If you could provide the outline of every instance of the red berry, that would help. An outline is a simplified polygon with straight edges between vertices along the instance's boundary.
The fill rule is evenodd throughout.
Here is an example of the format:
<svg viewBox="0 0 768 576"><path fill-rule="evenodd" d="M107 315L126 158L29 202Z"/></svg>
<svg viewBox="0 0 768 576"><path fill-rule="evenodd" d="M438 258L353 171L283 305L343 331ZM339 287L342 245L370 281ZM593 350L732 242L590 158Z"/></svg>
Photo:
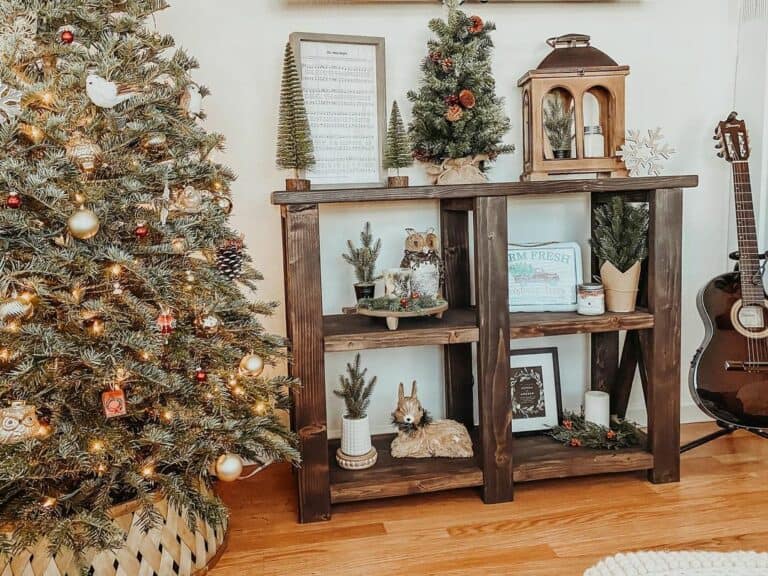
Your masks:
<svg viewBox="0 0 768 576"><path fill-rule="evenodd" d="M74 33L72 31L68 30L63 30L65 31L62 31L60 36L62 43L66 44L70 44L74 41L75 37Z"/></svg>
<svg viewBox="0 0 768 576"><path fill-rule="evenodd" d="M205 382L207 379L207 373L202 370L203 369L198 369L196 372L195 377L198 382Z"/></svg>
<svg viewBox="0 0 768 576"><path fill-rule="evenodd" d="M407 298L402 298L400 301L400 303L401 307L406 308L408 307L409 301Z"/></svg>
<svg viewBox="0 0 768 576"><path fill-rule="evenodd" d="M413 300L417 300L422 297L421 296L420 293L416 292L412 293L412 298Z"/></svg>
<svg viewBox="0 0 768 576"><path fill-rule="evenodd" d="M7 207L12 208L19 208L21 205L21 199L17 192L11 192L6 201Z"/></svg>

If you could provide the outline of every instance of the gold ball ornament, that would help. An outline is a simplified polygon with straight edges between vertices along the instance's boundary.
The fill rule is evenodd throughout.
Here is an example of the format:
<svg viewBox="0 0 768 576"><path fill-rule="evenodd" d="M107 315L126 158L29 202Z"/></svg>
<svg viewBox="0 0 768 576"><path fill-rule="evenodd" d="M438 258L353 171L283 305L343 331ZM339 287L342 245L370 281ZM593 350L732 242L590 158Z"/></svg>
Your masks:
<svg viewBox="0 0 768 576"><path fill-rule="evenodd" d="M221 319L215 314L207 313L209 314L202 314L196 317L195 322L195 326L198 333L203 336L212 336L219 332L222 325Z"/></svg>
<svg viewBox="0 0 768 576"><path fill-rule="evenodd" d="M82 240L87 240L96 236L100 228L100 223L98 217L93 211L83 208L81 208L71 215L67 222L69 233L75 238Z"/></svg>
<svg viewBox="0 0 768 576"><path fill-rule="evenodd" d="M233 202L229 197L225 196L218 196L216 202L220 209L226 214L231 214L233 207Z"/></svg>
<svg viewBox="0 0 768 576"><path fill-rule="evenodd" d="M231 482L235 481L241 476L243 469L243 462L241 457L236 454L228 453L219 457L216 461L214 468L215 474L220 481L227 482Z"/></svg>
<svg viewBox="0 0 768 576"><path fill-rule="evenodd" d="M92 174L99 168L102 162L102 148L94 142L84 137L77 132L65 145L67 158L77 166L79 170L86 174Z"/></svg>
<svg viewBox="0 0 768 576"><path fill-rule="evenodd" d="M253 354L249 354L244 356L239 365L239 371L240 375L250 377L257 377L261 375L264 369L264 361L260 356Z"/></svg>
<svg viewBox="0 0 768 576"><path fill-rule="evenodd" d="M179 211L189 214L195 214L200 212L203 207L203 193L195 188L194 186L189 185L175 195L174 208Z"/></svg>

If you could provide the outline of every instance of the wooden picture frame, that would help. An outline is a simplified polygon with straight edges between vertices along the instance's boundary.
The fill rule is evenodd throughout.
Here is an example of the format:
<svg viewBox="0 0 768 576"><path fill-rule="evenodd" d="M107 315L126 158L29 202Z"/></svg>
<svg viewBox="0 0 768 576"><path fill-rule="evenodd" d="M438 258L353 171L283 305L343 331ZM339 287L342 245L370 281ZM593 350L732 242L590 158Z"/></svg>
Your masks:
<svg viewBox="0 0 768 576"><path fill-rule="evenodd" d="M562 403L558 351L557 347L510 350L510 386L512 421L512 430L515 435L540 433L560 424L562 420Z"/></svg>
<svg viewBox="0 0 768 576"><path fill-rule="evenodd" d="M386 71L385 38L375 37L295 32L290 36L304 93L315 150L316 166L307 173L315 189L376 187L385 186L387 173L384 167L384 153L386 138ZM338 122L340 118L347 118L348 126L336 126L331 120ZM355 88L343 85L354 76ZM314 74L311 78L306 74L311 68ZM373 47L373 55L364 47ZM376 83L372 87L365 82ZM327 116L328 121L320 120Z"/></svg>

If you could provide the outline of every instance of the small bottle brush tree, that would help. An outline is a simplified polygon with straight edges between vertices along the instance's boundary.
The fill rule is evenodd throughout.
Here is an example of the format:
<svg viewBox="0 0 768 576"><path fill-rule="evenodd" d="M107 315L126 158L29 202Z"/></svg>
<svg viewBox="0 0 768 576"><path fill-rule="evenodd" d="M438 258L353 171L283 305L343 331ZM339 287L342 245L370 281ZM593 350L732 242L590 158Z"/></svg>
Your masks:
<svg viewBox="0 0 768 576"><path fill-rule="evenodd" d="M554 95L547 99L546 106L544 112L544 127L555 158L570 158L572 146L574 120L571 111L566 109L564 98L558 95Z"/></svg>
<svg viewBox="0 0 768 576"><path fill-rule="evenodd" d="M410 143L402 118L397 101L394 100L389 122L384 160L384 167L387 169L395 169L397 176L389 178L388 182L391 187L402 186L408 186L408 176L400 177L400 169L412 166L413 162Z"/></svg>
<svg viewBox="0 0 768 576"><path fill-rule="evenodd" d="M301 172L311 168L315 165L314 149L300 80L293 50L289 42L285 48L279 115L277 149L277 166L283 169L293 170L295 178L286 180L286 186L288 190L305 190L309 188L309 181L300 179Z"/></svg>
<svg viewBox="0 0 768 576"><path fill-rule="evenodd" d="M630 312L634 310L641 269L640 263L649 255L647 241L649 226L649 211L646 204L635 205L627 203L622 198L617 196L610 202L596 207L594 211L595 223L592 239L593 250L601 265L600 272L606 292L606 305L609 310L615 312Z"/></svg>
<svg viewBox="0 0 768 576"><path fill-rule="evenodd" d="M342 468L360 469L372 466L376 460L376 450L372 447L369 421L367 413L373 391L377 381L376 376L366 382L367 369L361 369L361 357L358 353L353 364L347 363L347 374L340 376L340 387L333 391L336 396L343 399L345 404L345 411L342 421L342 436L340 450L341 454L337 453L337 461ZM353 459L365 456L366 460L364 464Z"/></svg>
<svg viewBox="0 0 768 576"><path fill-rule="evenodd" d="M348 253L342 255L343 259L354 268L355 274L357 281L355 287L358 299L365 298L369 298L373 296L374 283L378 278L375 271L376 263L381 251L382 241L378 238L374 243L370 222L367 221L360 235L361 246L356 248L351 240L347 240Z"/></svg>
<svg viewBox="0 0 768 576"><path fill-rule="evenodd" d="M496 29L494 24L482 21L478 16L468 16L458 8L459 0L447 0L448 15L446 20L434 19L428 25L436 37L428 42L428 55L421 64L423 77L419 90L408 92L408 97L413 103L413 120L409 129L414 157L419 161L440 165L448 159L470 159L483 170L486 160L493 160L500 154L514 151L514 147L503 144L502 139L511 126L503 110L503 100L495 95L496 84L491 72L491 56L493 44L489 33Z"/></svg>
<svg viewBox="0 0 768 576"><path fill-rule="evenodd" d="M367 411L370 404L372 394L378 378L374 376L370 381L366 383L367 368L361 370L361 357L358 353L355 358L354 364L347 363L347 375L340 375L340 382L339 389L333 391L336 396L343 399L345 404L345 417L355 420L364 419L367 415Z"/></svg>

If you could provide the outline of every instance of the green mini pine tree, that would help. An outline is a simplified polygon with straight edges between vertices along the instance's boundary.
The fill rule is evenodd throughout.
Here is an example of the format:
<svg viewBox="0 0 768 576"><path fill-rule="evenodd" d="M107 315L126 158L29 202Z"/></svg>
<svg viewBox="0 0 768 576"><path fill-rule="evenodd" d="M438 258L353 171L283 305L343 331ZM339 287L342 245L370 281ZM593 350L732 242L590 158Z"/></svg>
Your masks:
<svg viewBox="0 0 768 576"><path fill-rule="evenodd" d="M503 100L495 95L496 84L491 72L491 56L493 44L489 33L496 29L493 23L483 21L477 16L468 16L458 9L459 0L447 0L448 14L447 20L433 19L428 26L437 37L428 42L429 53L421 65L423 76L419 90L407 93L413 104L413 119L409 129L414 157L420 161L438 164L449 158L460 158L478 155L487 155L491 161L500 154L514 151L514 147L503 144L502 139L511 126L503 110Z"/></svg>
<svg viewBox="0 0 768 576"><path fill-rule="evenodd" d="M560 95L555 95L547 99L546 105L544 111L544 125L548 139L553 150L569 151L572 149L573 129L574 122L573 115L570 110L566 110L564 99Z"/></svg>
<svg viewBox="0 0 768 576"><path fill-rule="evenodd" d="M361 419L366 417L372 394L378 378L375 375L366 385L366 380L367 368L361 370L361 355L358 353L355 358L354 364L347 363L347 375L340 375L340 388L333 391L336 396L344 400L346 408L346 417L350 419Z"/></svg>
<svg viewBox="0 0 768 576"><path fill-rule="evenodd" d="M402 118L397 101L394 101L391 112L387 136L384 164L385 169L396 169L398 177L400 174L400 169L408 167L413 164L413 158L411 153L410 142Z"/></svg>
<svg viewBox="0 0 768 576"><path fill-rule="evenodd" d="M649 211L647 205L643 204L634 205L627 203L620 197L614 197L611 202L600 205L593 210L596 221L592 239L593 250L600 263L609 262L621 272L625 272L637 262L642 261L648 256L648 248L647 241L649 226Z"/></svg>
<svg viewBox="0 0 768 576"><path fill-rule="evenodd" d="M376 262L380 254L382 244L381 239L377 239L374 244L370 222L367 221L360 235L361 241L361 246L357 249L351 240L347 240L348 254L342 254L343 259L355 268L355 273L358 283L364 284L374 282L377 278L375 270Z"/></svg>
<svg viewBox="0 0 768 576"><path fill-rule="evenodd" d="M221 527L228 511L210 489L214 480L209 471L225 453L252 461L299 460L295 437L286 429L276 408L287 408L293 379L262 373L262 368L285 360L285 341L264 331L260 318L273 312L274 304L247 296L215 266L215 252L240 237L227 221L234 172L211 159L211 151L223 148L224 138L199 125L197 96L207 94L191 82L196 60L155 29L154 14L169 7L165 0L0 0L0 93L18 94L18 104L0 108L0 420L12 402L27 402L42 425L11 438L0 428L0 573L5 559L30 544L46 538L53 553L64 547L76 555L125 546L123 534L110 515L111 507L135 500L140 525L147 530L160 524L154 501L162 496L194 522L196 517ZM239 283L255 291L261 277L243 253ZM117 84L130 86L128 94L118 94Z"/></svg>
<svg viewBox="0 0 768 576"><path fill-rule="evenodd" d="M277 148L277 166L283 169L293 169L295 178L299 178L301 170L309 169L315 165L314 148L307 116L304 99L293 50L290 43L286 43L285 51L280 102Z"/></svg>

